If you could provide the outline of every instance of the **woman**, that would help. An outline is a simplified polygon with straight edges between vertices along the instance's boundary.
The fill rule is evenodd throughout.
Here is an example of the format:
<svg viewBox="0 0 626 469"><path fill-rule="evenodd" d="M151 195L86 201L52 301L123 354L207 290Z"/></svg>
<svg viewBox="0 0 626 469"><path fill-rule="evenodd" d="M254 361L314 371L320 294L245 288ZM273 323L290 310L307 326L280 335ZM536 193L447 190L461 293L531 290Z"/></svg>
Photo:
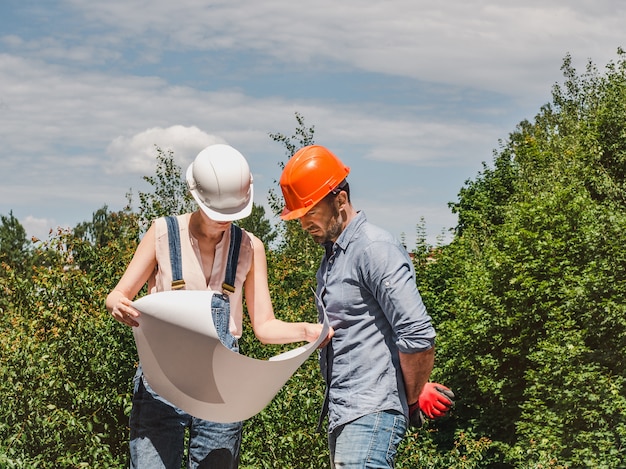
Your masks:
<svg viewBox="0 0 626 469"><path fill-rule="evenodd" d="M242 154L228 145L216 144L203 149L186 172L187 185L200 208L192 213L155 220L141 241L131 262L117 285L107 298L106 307L116 320L129 326L138 326L136 319L140 313L131 306L131 301L147 282L150 293L179 288L225 292L213 296L212 310L215 327L223 343L238 352L237 340L242 334L243 299L244 295L253 330L257 338L264 343L286 343L316 340L322 329L321 324L284 322L275 318L269 292L264 244L253 235L233 226L231 222L247 217L252 210L253 186L249 167ZM130 446L131 468L180 468L185 446L185 428L189 429L188 468L237 468L243 423L221 424L196 418L177 408L153 391L143 375L140 363L134 381L133 405L130 418ZM178 249L180 255L171 257Z"/></svg>

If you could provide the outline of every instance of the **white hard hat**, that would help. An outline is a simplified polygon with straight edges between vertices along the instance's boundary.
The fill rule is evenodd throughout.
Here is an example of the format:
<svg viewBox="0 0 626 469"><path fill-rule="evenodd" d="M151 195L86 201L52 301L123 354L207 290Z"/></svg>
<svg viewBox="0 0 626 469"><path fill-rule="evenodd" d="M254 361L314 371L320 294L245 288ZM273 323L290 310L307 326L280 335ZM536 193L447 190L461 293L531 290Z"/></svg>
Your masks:
<svg viewBox="0 0 626 469"><path fill-rule="evenodd" d="M247 161L241 153L229 145L223 144L214 144L201 151L187 169L186 176L187 185L193 197L200 207L213 221L234 221L247 217L251 213L253 201L253 180Z"/></svg>

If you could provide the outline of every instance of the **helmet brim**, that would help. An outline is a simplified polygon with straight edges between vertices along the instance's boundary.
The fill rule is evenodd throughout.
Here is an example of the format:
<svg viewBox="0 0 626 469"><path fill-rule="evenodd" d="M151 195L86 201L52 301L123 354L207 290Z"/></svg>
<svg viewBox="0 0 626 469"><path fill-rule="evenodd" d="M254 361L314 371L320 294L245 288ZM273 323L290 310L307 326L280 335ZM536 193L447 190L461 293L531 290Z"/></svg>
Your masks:
<svg viewBox="0 0 626 469"><path fill-rule="evenodd" d="M293 220L298 219L305 215L313 207L311 206L307 207L303 207L295 210L290 210L286 207L284 207L280 215L280 218L285 221Z"/></svg>
<svg viewBox="0 0 626 469"><path fill-rule="evenodd" d="M220 222L235 221L246 218L251 214L253 203L253 186L251 183L250 188L250 197L246 204L230 209L222 209L218 210L212 209L205 205L199 197L196 190L192 190L190 191L199 208L212 220Z"/></svg>

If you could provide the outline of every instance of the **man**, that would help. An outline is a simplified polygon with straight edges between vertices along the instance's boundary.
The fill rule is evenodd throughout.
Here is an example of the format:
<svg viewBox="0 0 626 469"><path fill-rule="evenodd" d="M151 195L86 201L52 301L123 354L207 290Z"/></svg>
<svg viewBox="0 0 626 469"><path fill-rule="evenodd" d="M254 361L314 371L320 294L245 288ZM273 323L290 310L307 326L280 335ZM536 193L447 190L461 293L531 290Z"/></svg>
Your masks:
<svg viewBox="0 0 626 469"><path fill-rule="evenodd" d="M299 219L302 228L326 249L317 273L318 311L326 310L331 325L335 332L332 341L320 352L320 367L326 383L326 394L322 416L328 412L328 439L332 468L392 468L398 446L409 424L420 425L422 412L431 417L443 416L452 405L452 393L444 386L427 383L433 366L435 332L416 286L414 268L406 250L391 234L369 223L363 212L355 210L350 201L350 189L346 179L350 170L329 149L312 144L297 151L286 165L279 180L286 205L280 217L285 220Z"/></svg>

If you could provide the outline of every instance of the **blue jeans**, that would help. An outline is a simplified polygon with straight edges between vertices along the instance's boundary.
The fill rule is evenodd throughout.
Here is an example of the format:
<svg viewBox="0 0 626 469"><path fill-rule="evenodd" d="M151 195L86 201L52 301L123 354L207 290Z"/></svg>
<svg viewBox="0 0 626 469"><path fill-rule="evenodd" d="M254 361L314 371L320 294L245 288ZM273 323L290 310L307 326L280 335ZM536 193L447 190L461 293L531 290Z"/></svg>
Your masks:
<svg viewBox="0 0 626 469"><path fill-rule="evenodd" d="M188 457L187 467L191 469L237 469L239 462L239 456L242 434L242 422L228 423L216 423L194 417L179 409L157 394L150 386L143 376L140 364L134 379L134 389L130 419L130 469L180 469L186 447L185 432L189 428ZM212 301L212 316L215 327L222 342L231 350L238 351L238 341L229 333L229 301L220 295L214 295Z"/></svg>
<svg viewBox="0 0 626 469"><path fill-rule="evenodd" d="M406 431L407 425L406 418L401 413L394 411L381 411L361 417L353 421L338 427L330 433L328 438L331 462L331 468L336 469L340 468L351 469L368 469L393 468L398 447Z"/></svg>

